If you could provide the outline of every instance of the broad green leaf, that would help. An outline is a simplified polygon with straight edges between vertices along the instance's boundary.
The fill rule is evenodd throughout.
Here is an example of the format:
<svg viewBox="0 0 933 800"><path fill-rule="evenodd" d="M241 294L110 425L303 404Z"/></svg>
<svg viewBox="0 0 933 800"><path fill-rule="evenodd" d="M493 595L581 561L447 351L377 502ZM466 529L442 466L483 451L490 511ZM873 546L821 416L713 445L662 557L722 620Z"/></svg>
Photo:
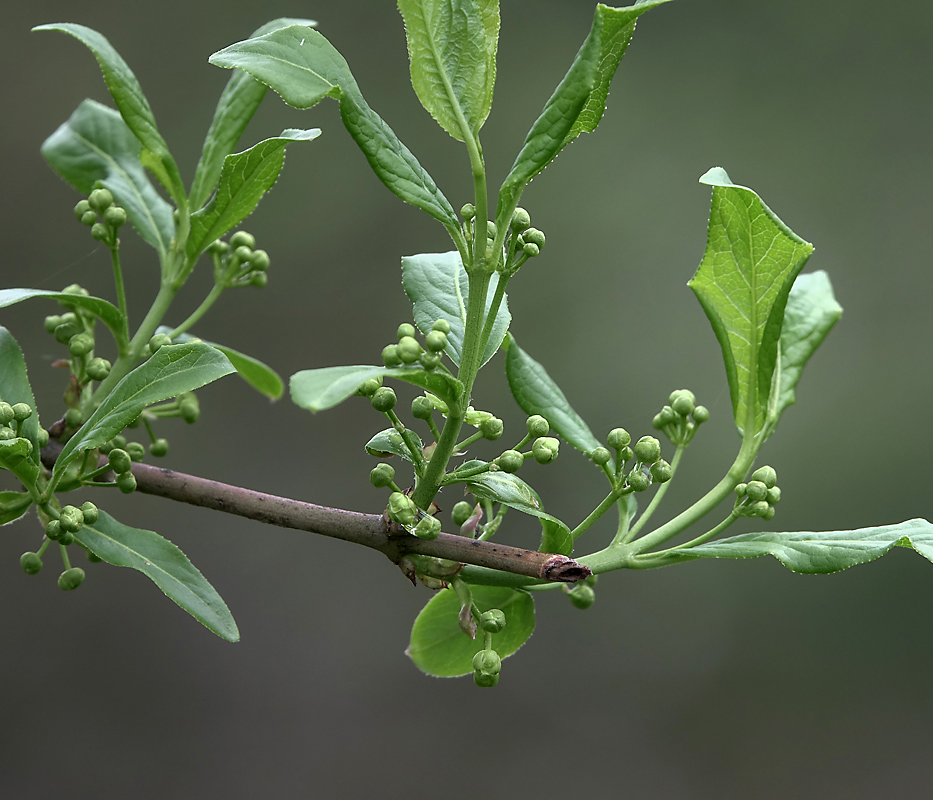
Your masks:
<svg viewBox="0 0 933 800"><path fill-rule="evenodd" d="M809 574L824 574L834 572L877 559L896 546L912 549L933 562L933 524L923 519L914 519L897 524L843 531L758 533L744 534L718 540L671 554L672 559L686 561L698 558L752 558L771 554L792 571Z"/></svg>
<svg viewBox="0 0 933 800"><path fill-rule="evenodd" d="M264 97L268 88L245 72L237 71L229 80L217 104L212 122L204 142L201 155L189 195L189 207L195 210L204 205L216 186L220 176L224 158L233 151L242 134ZM317 24L314 20L284 17L269 22L252 33L250 39L282 28L297 25L312 27Z"/></svg>
<svg viewBox="0 0 933 800"><path fill-rule="evenodd" d="M122 315L118 309L107 301L96 297L42 290L17 288L0 290L0 308L18 303L22 301L36 297L48 298L79 307L97 317L118 336L122 336L123 328Z"/></svg>
<svg viewBox="0 0 933 800"><path fill-rule="evenodd" d="M595 130L605 110L609 86L634 32L636 22L639 15L670 0L642 0L628 7L614 8L601 4L597 5L591 30L576 56L569 70L545 105L541 114L527 134L524 144L500 190L497 220L504 213L511 214L526 184L555 158L563 147L583 132L591 132Z"/></svg>
<svg viewBox="0 0 933 800"><path fill-rule="evenodd" d="M239 641L239 632L230 611L217 592L177 546L153 531L129 527L116 520L104 511L100 511L98 520L92 525L85 524L75 536L79 542L104 561L115 566L134 568L147 576L172 600L218 636L232 642Z"/></svg>
<svg viewBox="0 0 933 800"><path fill-rule="evenodd" d="M496 55L500 22L498 0L399 0L398 6L405 23L413 87L423 106L452 137L464 142L478 133L490 111L496 74Z"/></svg>
<svg viewBox="0 0 933 800"><path fill-rule="evenodd" d="M456 401L462 389L460 382L445 373L431 372L415 367L344 366L304 370L294 374L290 380L290 394L295 404L315 413L335 406L352 396L363 383L372 378L385 377L406 381L429 391L449 403Z"/></svg>
<svg viewBox="0 0 933 800"><path fill-rule="evenodd" d="M778 355L787 298L795 279L815 248L794 233L771 211L753 190L733 184L723 168L712 168L699 181L713 187L712 202L706 251L696 273L689 283L708 317L721 346L737 425L741 434L749 423L753 423L755 434L761 430L765 422Z"/></svg>
<svg viewBox="0 0 933 800"><path fill-rule="evenodd" d="M504 346L506 353L506 375L512 393L518 404L526 414L543 416L549 422L551 429L567 442L585 454L602 445L568 402L564 394L542 366L517 345L514 336L510 335Z"/></svg>
<svg viewBox="0 0 933 800"><path fill-rule="evenodd" d="M383 458L391 455L395 455L410 463L414 463L410 452L405 444L401 434L393 428L389 428L378 433L365 445L365 449L368 454L378 458ZM418 434L408 429L409 435L413 437L419 450L423 450L424 445Z"/></svg>
<svg viewBox="0 0 933 800"><path fill-rule="evenodd" d="M26 363L22 351L12 334L5 328L0 325L0 400L13 405L17 403L26 403L34 409L34 413L24 421L20 430L20 435L29 441L33 447L29 457L35 465L39 464L40 457L38 443L39 419L35 401L28 378Z"/></svg>
<svg viewBox="0 0 933 800"><path fill-rule="evenodd" d="M537 491L515 475L501 472L488 472L466 479L468 490L478 497L492 500L530 515L538 517L542 525L542 541L540 547L541 552L556 553L569 556L573 548L573 542L568 526L557 518L544 512Z"/></svg>
<svg viewBox="0 0 933 800"><path fill-rule="evenodd" d="M2 491L0 494L0 526L8 524L22 517L28 510L32 504L32 499L28 492Z"/></svg>
<svg viewBox="0 0 933 800"><path fill-rule="evenodd" d="M773 431L785 407L796 403L795 390L805 365L831 329L841 317L843 309L835 299L828 275L823 270L803 275L799 275L792 287L786 304L780 342L780 351L778 391L773 396L769 411L768 427Z"/></svg>
<svg viewBox="0 0 933 800"><path fill-rule="evenodd" d="M105 82L123 119L147 152L151 160L152 171L178 203L184 203L185 193L178 169L165 141L159 132L152 110L132 70L104 36L88 27L72 23L38 25L32 31L58 31L71 35L87 46L100 65Z"/></svg>
<svg viewBox="0 0 933 800"><path fill-rule="evenodd" d="M141 144L117 112L91 100L84 100L65 124L59 127L43 144L41 150L43 156L58 175L84 195L88 195L99 181L113 194L116 204L125 209L129 220L143 239L155 248L163 260L167 257L174 232L172 208L153 187L140 161Z"/></svg>
<svg viewBox="0 0 933 800"><path fill-rule="evenodd" d="M421 671L437 677L456 677L473 673L472 660L475 654L484 647L482 637L472 639L465 635L458 622L458 616L461 606L458 596L451 587L436 594L418 615L413 626L410 643L406 653ZM507 621L504 629L493 637L493 646L503 659L517 651L533 633L535 623L533 598L526 592L503 587L471 586L473 598L481 613L496 607L503 612Z"/></svg>
<svg viewBox="0 0 933 800"><path fill-rule="evenodd" d="M403 287L412 303L415 322L424 333L430 332L435 321L442 318L448 321L451 325L446 352L453 362L459 366L461 360L469 293L469 280L458 251L435 254L422 254L402 258ZM508 309L507 296L503 296L482 361L483 365L489 361L499 348L511 322L511 315ZM496 272L491 277L487 293L486 310L488 315L499 278Z"/></svg>
<svg viewBox="0 0 933 800"><path fill-rule="evenodd" d="M280 398L284 390L284 384L280 376L268 366L259 360L228 347L184 333L174 337L174 343L184 343L198 338L205 343L218 350L225 355L243 380L259 392L272 400L276 400ZM160 326L155 333L169 334L173 328L166 326Z"/></svg>
<svg viewBox="0 0 933 800"><path fill-rule="evenodd" d="M216 66L242 69L273 89L290 105L299 108L310 108L328 96L339 101L341 117L348 131L362 151L379 179L397 196L423 210L443 223L450 230L459 230L459 220L449 202L414 156L398 139L392 130L366 103L345 60L321 34L305 27L293 26L232 45L211 56L210 62Z"/></svg>
<svg viewBox="0 0 933 800"><path fill-rule="evenodd" d="M191 216L191 228L186 247L188 258L193 259L213 242L248 216L277 179L284 163L285 147L292 142L313 140L320 135L320 129L303 130L287 129L278 137L267 139L243 152L226 156L216 192L208 204Z"/></svg>
<svg viewBox="0 0 933 800"><path fill-rule="evenodd" d="M32 455L36 453L36 449L28 439L20 437L7 440L0 440L0 469L5 469L11 472L26 486L34 486L38 475L38 467Z"/></svg>
<svg viewBox="0 0 933 800"><path fill-rule="evenodd" d="M182 344L165 345L146 361L124 377L90 417L67 443L58 457L53 472L53 480L57 481L67 467L83 451L100 446L111 439L137 418L147 405L160 402L200 387L234 371L227 357L213 347L201 342L190 342Z"/></svg>

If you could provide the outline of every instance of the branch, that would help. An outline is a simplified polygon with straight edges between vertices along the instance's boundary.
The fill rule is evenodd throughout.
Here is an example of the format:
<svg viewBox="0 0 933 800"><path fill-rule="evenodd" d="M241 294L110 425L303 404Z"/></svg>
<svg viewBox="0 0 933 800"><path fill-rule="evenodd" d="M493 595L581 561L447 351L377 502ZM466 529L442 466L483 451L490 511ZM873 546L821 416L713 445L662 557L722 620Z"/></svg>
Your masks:
<svg viewBox="0 0 933 800"><path fill-rule="evenodd" d="M419 554L447 559L547 581L571 582L581 580L592 574L589 568L567 557L478 540L442 532L436 540L422 540L404 531L383 516L327 507L259 492L145 464L133 463L132 468L139 492L241 516L277 526L310 532L363 545L383 553L397 565L406 554ZM41 453L43 465L51 469L63 447L58 441L51 440ZM106 465L108 459L101 457L100 466Z"/></svg>

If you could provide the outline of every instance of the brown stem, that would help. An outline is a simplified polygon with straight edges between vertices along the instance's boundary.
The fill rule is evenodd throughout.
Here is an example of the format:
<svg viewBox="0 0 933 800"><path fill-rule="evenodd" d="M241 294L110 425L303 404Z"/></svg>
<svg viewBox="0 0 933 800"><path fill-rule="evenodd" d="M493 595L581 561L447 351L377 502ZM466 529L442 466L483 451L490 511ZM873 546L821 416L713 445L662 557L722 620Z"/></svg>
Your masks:
<svg viewBox="0 0 933 800"><path fill-rule="evenodd" d="M592 574L588 568L565 556L550 554L444 533L434 540L422 540L399 529L381 516L322 506L259 492L137 462L131 466L137 481L137 491L245 517L273 525L311 532L360 544L380 551L397 565L406 554L419 554L443 558L543 580L569 582L580 580ZM42 462L51 469L63 446L52 439L42 451ZM102 456L100 465L107 461Z"/></svg>

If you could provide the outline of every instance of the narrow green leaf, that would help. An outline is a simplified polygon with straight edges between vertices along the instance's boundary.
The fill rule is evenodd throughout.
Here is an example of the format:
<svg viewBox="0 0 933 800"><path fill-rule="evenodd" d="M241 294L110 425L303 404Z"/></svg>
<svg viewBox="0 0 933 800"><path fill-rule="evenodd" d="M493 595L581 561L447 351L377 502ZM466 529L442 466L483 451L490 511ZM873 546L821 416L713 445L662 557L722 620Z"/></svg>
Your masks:
<svg viewBox="0 0 933 800"><path fill-rule="evenodd" d="M105 82L121 115L133 133L158 164L158 169L153 171L178 204L185 203L185 193L178 169L165 141L159 132L152 110L135 75L124 60L104 36L88 27L72 23L38 25L32 31L59 31L70 35L82 42L92 53L100 65Z"/></svg>
<svg viewBox="0 0 933 800"><path fill-rule="evenodd" d="M200 342L189 342L184 344L165 345L146 361L124 377L90 417L67 443L58 458L53 471L53 480L57 480L82 451L97 447L111 439L137 418L146 406L160 402L200 387L234 371L227 357L213 347Z"/></svg>
<svg viewBox="0 0 933 800"><path fill-rule="evenodd" d="M92 525L85 524L75 536L77 540L105 562L117 566L134 568L147 576L172 600L215 634L228 641L235 642L239 640L239 632L230 611L217 592L177 546L153 531L133 528L120 523L104 511L100 511L98 520Z"/></svg>
<svg viewBox="0 0 933 800"><path fill-rule="evenodd" d="M581 132L593 132L604 114L609 86L634 32L636 21L640 15L670 0L641 0L628 7L614 8L601 4L597 5L591 30L576 56L569 70L545 105L541 114L530 130L511 170L502 185L499 196L499 212L506 210L511 214L526 184L552 161L566 144L574 140Z"/></svg>
<svg viewBox="0 0 933 800"><path fill-rule="evenodd" d="M292 142L313 140L320 135L320 129L303 130L287 129L278 137L267 139L243 152L226 156L216 192L209 203L191 216L191 228L186 247L188 258L193 259L213 242L248 216L254 209L265 193L271 189L278 177L284 162L286 146Z"/></svg>
<svg viewBox="0 0 933 800"><path fill-rule="evenodd" d="M723 168L713 168L699 180L713 187L712 205L706 251L696 273L689 283L708 317L721 346L737 425L741 433L751 421L756 434L763 427L769 403L788 295L795 279L815 248L790 230L751 189L733 184Z"/></svg>
<svg viewBox="0 0 933 800"><path fill-rule="evenodd" d="M304 370L292 375L290 381L290 395L295 404L314 413L334 407L354 394L365 381L382 376L406 381L429 391L449 403L455 402L462 391L462 384L447 374L439 372L429 372L417 367L344 366Z"/></svg>
<svg viewBox="0 0 933 800"><path fill-rule="evenodd" d="M401 434L393 428L389 428L378 433L370 439L365 446L365 450L369 455L379 458L384 458L391 455L395 455L410 463L414 463L410 452L405 444ZM419 450L423 450L424 445L418 434L408 429L409 436L413 437Z"/></svg>
<svg viewBox="0 0 933 800"><path fill-rule="evenodd" d="M685 561L701 558L752 558L771 554L792 571L808 574L824 574L838 571L877 559L896 546L912 549L933 562L933 524L923 519L913 519L897 524L843 531L756 533L744 534L718 540L670 554L672 560Z"/></svg>
<svg viewBox="0 0 933 800"><path fill-rule="evenodd" d="M478 133L490 111L496 74L496 55L500 22L498 0L398 0L398 6L405 22L413 87L423 106L452 137L464 142Z"/></svg>
<svg viewBox="0 0 933 800"><path fill-rule="evenodd" d="M475 654L484 647L482 637L470 639L459 626L460 599L451 587L436 594L418 615L413 626L410 643L406 653L421 671L437 677L456 677L473 673L472 660ZM503 587L471 586L473 598L481 613L497 607L506 616L506 627L499 633L494 635L493 646L503 659L517 651L533 633L535 623L533 598L526 592Z"/></svg>
<svg viewBox="0 0 933 800"><path fill-rule="evenodd" d="M264 97L267 87L244 71L236 71L229 80L217 104L210 128L206 136L189 195L189 207L196 210L206 202L219 181L224 158L233 151L242 134ZM284 17L273 20L254 31L249 38L254 38L281 28L297 25L312 27L317 24L314 20Z"/></svg>
<svg viewBox="0 0 933 800"><path fill-rule="evenodd" d="M32 504L32 498L28 492L2 491L0 494L0 526L6 525L22 517L28 510Z"/></svg>
<svg viewBox="0 0 933 800"><path fill-rule="evenodd" d="M77 306L99 318L103 323L117 335L122 335L122 316L119 310L107 301L96 297L32 289L17 288L0 290L0 308L15 304L28 299L39 297L51 299Z"/></svg>
<svg viewBox="0 0 933 800"><path fill-rule="evenodd" d="M21 349L10 331L0 325L0 400L13 405L17 403L26 403L34 409L34 413L23 422L20 434L31 443L33 448L29 456L34 464L38 466L40 457L38 443L39 421L38 411L28 378L26 363Z"/></svg>
<svg viewBox="0 0 933 800"><path fill-rule="evenodd" d="M91 100L84 100L65 124L59 127L43 144L41 150L43 156L58 175L82 194L88 195L99 181L113 194L116 204L125 209L129 220L142 238L157 250L163 260L167 257L174 230L172 208L153 187L140 161L141 144L117 112Z"/></svg>
<svg viewBox="0 0 933 800"><path fill-rule="evenodd" d="M469 280L458 251L402 257L403 286L412 303L415 322L424 334L428 333L436 320L443 318L451 324L446 352L453 362L459 366L461 360L469 293ZM488 362L499 348L511 322L506 295L500 306L481 364ZM496 272L491 277L486 299L486 313L488 315L499 278Z"/></svg>
<svg viewBox="0 0 933 800"><path fill-rule="evenodd" d="M449 202L414 156L398 139L392 130L366 103L346 62L336 49L319 32L300 26L293 26L232 45L211 56L210 62L216 66L242 69L273 89L290 105L299 108L310 108L328 96L339 101L342 119L349 133L363 152L376 175L397 196L423 210L443 223L450 230L459 230L459 220Z"/></svg>

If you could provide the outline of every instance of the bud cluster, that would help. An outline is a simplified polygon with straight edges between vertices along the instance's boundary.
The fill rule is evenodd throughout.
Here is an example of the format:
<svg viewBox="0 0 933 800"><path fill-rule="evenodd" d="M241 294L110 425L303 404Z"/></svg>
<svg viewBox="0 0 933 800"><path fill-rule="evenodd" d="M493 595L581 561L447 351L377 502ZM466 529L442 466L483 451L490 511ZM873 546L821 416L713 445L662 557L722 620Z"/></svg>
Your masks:
<svg viewBox="0 0 933 800"><path fill-rule="evenodd" d="M83 224L91 228L91 234L93 238L104 243L110 247L114 247L118 244L117 231L127 222L127 213L122 207L115 205L113 195L108 189L100 187L93 190L87 199L79 201L74 209L75 216Z"/></svg>
<svg viewBox="0 0 933 800"><path fill-rule="evenodd" d="M738 516L759 517L765 520L769 520L773 518L776 512L775 506L780 501L781 491L777 484L777 477L776 472L771 466L763 466L754 471L747 483L739 483L735 488L737 499L735 504L734 511Z"/></svg>
<svg viewBox="0 0 933 800"><path fill-rule="evenodd" d="M10 441L21 438L27 443L27 450L31 455L32 449L32 442L22 436L24 422L32 416L34 412L33 407L26 403L20 403L10 404L6 402L0 401L0 441ZM38 444L40 448L47 444L49 436L45 429L39 428Z"/></svg>
<svg viewBox="0 0 933 800"><path fill-rule="evenodd" d="M434 370L441 362L442 356L448 345L448 336L451 330L450 322L443 319L438 319L424 338L423 347L416 338L416 327L409 323L404 323L399 326L397 332L398 343L387 345L382 352L383 363L388 367L418 364L426 370Z"/></svg>
<svg viewBox="0 0 933 800"><path fill-rule="evenodd" d="M93 352L96 345L93 333L94 317L66 299L60 299L60 304L66 312L64 314L47 316L44 321L44 329L61 344L67 346L71 357L68 363L77 385L65 397L66 403L76 410L81 386L85 385L91 381L102 381L110 374L111 362L103 358L94 356ZM62 294L78 296L88 296L89 292L77 284L72 284L62 289Z"/></svg>
<svg viewBox="0 0 933 800"><path fill-rule="evenodd" d="M624 428L615 428L607 435L607 444L616 451L616 483L623 494L646 491L653 483L660 484L668 482L673 477L673 469L667 461L661 458L661 444L657 438L650 436L641 437L633 446L631 436ZM599 447L590 452L590 459L599 465L607 464L610 460L608 449ZM634 463L625 474L625 465L634 459Z"/></svg>
<svg viewBox="0 0 933 800"><path fill-rule="evenodd" d="M98 520L99 511L95 504L88 501L79 508L72 505L67 505L62 508L57 519L51 519L46 525L45 534L48 539L65 546L72 544L75 540L75 535L82 529L85 524L92 525ZM41 569L41 560L34 572L29 572L23 562L27 554L24 554L21 563L28 574L34 574ZM35 567L34 559L29 562Z"/></svg>
<svg viewBox="0 0 933 800"><path fill-rule="evenodd" d="M208 246L207 251L213 258L215 283L222 288L230 288L244 286L264 287L268 281L267 271L271 263L269 255L265 250L255 249L256 240L253 235L241 230L234 233L228 242L218 239Z"/></svg>
<svg viewBox="0 0 933 800"><path fill-rule="evenodd" d="M669 401L653 419L652 424L655 429L664 432L671 442L678 446L685 446L689 444L695 434L697 427L709 419L709 412L707 408L696 404L696 399L694 393L686 389L680 389L671 393Z"/></svg>
<svg viewBox="0 0 933 800"><path fill-rule="evenodd" d="M474 671L474 682L478 687L485 688L490 688L495 686L498 682L501 669L501 658L495 650L490 648L478 651L473 658L472 663Z"/></svg>
<svg viewBox="0 0 933 800"><path fill-rule="evenodd" d="M519 470L526 459L532 458L541 465L552 463L559 456L559 439L547 435L550 431L550 425L544 417L539 415L533 415L526 420L527 435L514 448L504 451L494 462L500 470L509 473L513 473ZM520 449L531 442L531 449L524 452Z"/></svg>

